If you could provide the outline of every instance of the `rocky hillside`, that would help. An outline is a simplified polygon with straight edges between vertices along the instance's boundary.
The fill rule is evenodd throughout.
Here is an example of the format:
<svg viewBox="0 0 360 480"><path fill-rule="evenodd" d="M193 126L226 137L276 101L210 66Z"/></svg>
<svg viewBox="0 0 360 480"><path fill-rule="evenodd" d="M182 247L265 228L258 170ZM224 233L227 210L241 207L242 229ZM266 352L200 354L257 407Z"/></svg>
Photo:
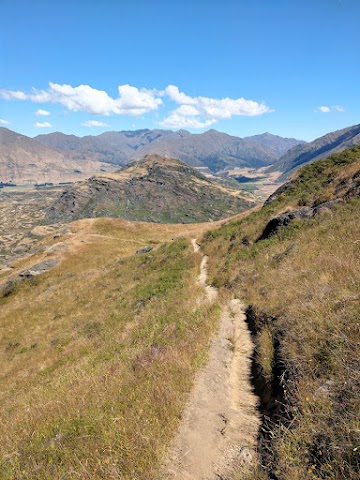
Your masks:
<svg viewBox="0 0 360 480"><path fill-rule="evenodd" d="M104 172L113 170L112 167L97 160L90 156L86 158L72 152L66 152L45 146L30 138L12 131L4 127L0 127L0 182L25 183L36 183L70 181L80 180L96 173Z"/></svg>
<svg viewBox="0 0 360 480"><path fill-rule="evenodd" d="M360 334L359 324L360 244L360 145L307 165L298 171L291 181L279 189L261 209L236 222L232 222L206 234L203 245L209 257L212 284L221 288L223 296L240 297L248 304L247 320L255 342L253 365L254 388L261 400L260 407L263 417L259 446L262 467L257 468L247 479L258 480L302 480L306 478L333 480L345 479L358 480L360 462L358 448L360 437L358 423L360 408L358 397L360 386L359 354Z"/></svg>
<svg viewBox="0 0 360 480"><path fill-rule="evenodd" d="M95 155L98 160L119 165L124 165L134 160L142 159L146 154L153 154L166 155L180 160L192 166L208 167L211 171L216 172L228 167L237 167L241 166L260 167L273 163L284 151L300 141L265 134L266 138L262 136L250 137L243 139L213 130L200 134L191 134L185 130L180 130L176 132L156 129L152 130L145 129L134 131L106 132L97 136L86 136L81 138L73 135L67 135L60 133L54 133L36 136L36 140L48 146L55 148L74 151L85 156L90 154Z"/></svg>
<svg viewBox="0 0 360 480"><path fill-rule="evenodd" d="M281 171L283 174L280 180L284 180L293 172L298 168L303 165L321 158L324 158L332 154L337 153L356 145L360 144L360 125L356 125L354 126L337 131L329 133L309 143L297 145L292 148L277 160L269 169L269 171Z"/></svg>
<svg viewBox="0 0 360 480"><path fill-rule="evenodd" d="M165 223L190 223L221 219L243 211L253 205L251 196L225 187L208 179L192 168L179 161L154 155L150 155L144 159L128 166L115 173L93 177L85 182L81 182L69 187L52 206L47 214L49 222L66 221L90 217L114 217L126 219Z"/></svg>

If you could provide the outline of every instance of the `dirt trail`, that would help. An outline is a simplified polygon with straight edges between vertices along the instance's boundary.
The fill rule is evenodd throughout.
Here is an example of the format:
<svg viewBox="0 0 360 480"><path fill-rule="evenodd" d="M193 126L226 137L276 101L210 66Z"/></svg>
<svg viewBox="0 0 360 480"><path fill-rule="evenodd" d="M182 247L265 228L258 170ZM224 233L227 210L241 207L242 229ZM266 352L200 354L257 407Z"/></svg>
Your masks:
<svg viewBox="0 0 360 480"><path fill-rule="evenodd" d="M163 466L162 478L170 480L229 480L234 468L239 468L252 462L255 456L256 442L260 421L257 409L257 398L253 392L250 380L251 369L250 358L253 351L253 345L245 320L244 307L238 299L232 299L223 310L218 331L212 343L207 364L198 374L183 415L180 427L170 447L167 459ZM206 284L208 259L205 255L202 260L198 283L204 287L208 301L213 302L217 295L217 289ZM194 252L198 252L200 248L193 239Z"/></svg>

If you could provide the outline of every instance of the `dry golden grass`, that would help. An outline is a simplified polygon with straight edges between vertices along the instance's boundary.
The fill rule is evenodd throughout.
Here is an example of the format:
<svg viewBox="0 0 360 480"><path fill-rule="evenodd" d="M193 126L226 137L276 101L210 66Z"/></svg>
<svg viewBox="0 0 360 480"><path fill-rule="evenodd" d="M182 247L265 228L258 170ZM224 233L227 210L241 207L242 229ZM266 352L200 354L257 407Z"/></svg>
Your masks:
<svg viewBox="0 0 360 480"><path fill-rule="evenodd" d="M1 319L0 356L1 368L0 479L156 479L156 469L179 420L184 402L191 386L194 373L204 362L210 337L216 325L218 310L216 306L198 305L196 299L201 293L196 283L200 257L193 253L189 239L179 238L185 227L138 224L116 220L99 219L79 222L71 226L72 232L56 239L46 238L41 243L48 249L61 242L66 248L50 255L62 257L60 264L47 273L28 281L21 282L13 293L0 299ZM17 262L17 268L21 269L49 257L47 250ZM139 247L151 244L155 249L147 254L133 255ZM185 230L193 235L204 227L188 226ZM164 241L179 237L168 244Z"/></svg>
<svg viewBox="0 0 360 480"><path fill-rule="evenodd" d="M359 450L360 440L360 405L358 396L360 388L359 355L360 339L360 198L356 197L332 211L325 212L311 220L293 222L270 239L256 242L268 219L277 212L289 207L299 207L295 197L303 192L296 186L298 190L295 196L289 195L289 205L283 199L244 219L224 226L207 234L204 240L205 250L209 255L210 281L252 306L252 319L254 323L256 350L255 360L259 374L263 379L262 387L266 413L271 419L263 425L267 432L262 442L262 459L268 473L280 480L325 479L358 479L360 468ZM331 199L340 192L325 181L323 190L320 175L305 193L315 202L324 197ZM335 168L338 185L359 171L358 148L354 152L355 163ZM273 397L270 405L268 395ZM311 169L320 168L314 164ZM304 181L304 191L308 184Z"/></svg>

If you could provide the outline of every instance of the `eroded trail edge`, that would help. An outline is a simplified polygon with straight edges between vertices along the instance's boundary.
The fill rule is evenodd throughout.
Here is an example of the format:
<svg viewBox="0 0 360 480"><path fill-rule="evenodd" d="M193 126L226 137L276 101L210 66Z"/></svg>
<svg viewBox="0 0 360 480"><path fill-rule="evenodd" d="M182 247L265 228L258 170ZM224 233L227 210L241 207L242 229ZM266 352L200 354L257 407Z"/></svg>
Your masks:
<svg viewBox="0 0 360 480"><path fill-rule="evenodd" d="M198 374L184 411L179 429L170 447L168 456L163 466L163 478L170 480L207 480L230 479L234 470L243 468L254 460L255 456L257 436L260 424L260 417L258 411L258 399L254 393L251 383L251 357L254 348L246 322L244 307L239 299L234 299L223 307L218 331L213 339L206 365ZM208 257L203 255L198 282L204 289L207 301L212 302L217 298L217 289L207 284L207 267ZM194 238L192 242L195 253L201 249Z"/></svg>

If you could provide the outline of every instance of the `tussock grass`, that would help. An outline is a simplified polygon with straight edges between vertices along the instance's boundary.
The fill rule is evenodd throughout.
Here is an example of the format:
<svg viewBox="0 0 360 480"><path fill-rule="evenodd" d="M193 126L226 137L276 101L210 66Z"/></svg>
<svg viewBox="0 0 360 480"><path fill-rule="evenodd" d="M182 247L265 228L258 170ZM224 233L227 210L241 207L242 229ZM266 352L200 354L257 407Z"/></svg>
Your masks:
<svg viewBox="0 0 360 480"><path fill-rule="evenodd" d="M21 282L12 294L0 299L1 319L0 355L1 368L0 478L5 480L26 479L156 479L156 471L165 449L179 421L186 396L190 389L194 373L204 363L209 340L216 324L219 313L217 306L199 305L195 300L201 293L196 283L200 257L193 254L189 239L178 237L180 230L177 226L172 229L103 219L79 222L72 227L74 235L64 236L63 243L68 242L68 250L57 267L37 278L35 283ZM135 249L150 243L154 244L154 250L144 255L134 255ZM176 238L169 243L163 242L167 238ZM37 260L41 253L35 255L32 261Z"/></svg>
<svg viewBox="0 0 360 480"><path fill-rule="evenodd" d="M240 221L225 225L205 235L205 251L209 254L210 282L246 301L253 308L252 320L256 347L255 360L259 374L263 379L262 394L267 404L268 421L264 426L266 431L261 443L262 461L271 477L283 480L322 479L357 479L360 471L360 430L359 426L360 410L359 395L360 383L359 360L360 332L360 198L356 196L334 210L322 213L311 220L294 221L268 240L256 241L269 218L278 212L305 203L303 194L307 194L306 204L314 204L322 198L331 199L347 191L350 180L359 170L360 147L356 148L315 163L303 169L287 191L261 210ZM269 403L269 384L272 389L272 404ZM253 478L262 478L254 474Z"/></svg>

